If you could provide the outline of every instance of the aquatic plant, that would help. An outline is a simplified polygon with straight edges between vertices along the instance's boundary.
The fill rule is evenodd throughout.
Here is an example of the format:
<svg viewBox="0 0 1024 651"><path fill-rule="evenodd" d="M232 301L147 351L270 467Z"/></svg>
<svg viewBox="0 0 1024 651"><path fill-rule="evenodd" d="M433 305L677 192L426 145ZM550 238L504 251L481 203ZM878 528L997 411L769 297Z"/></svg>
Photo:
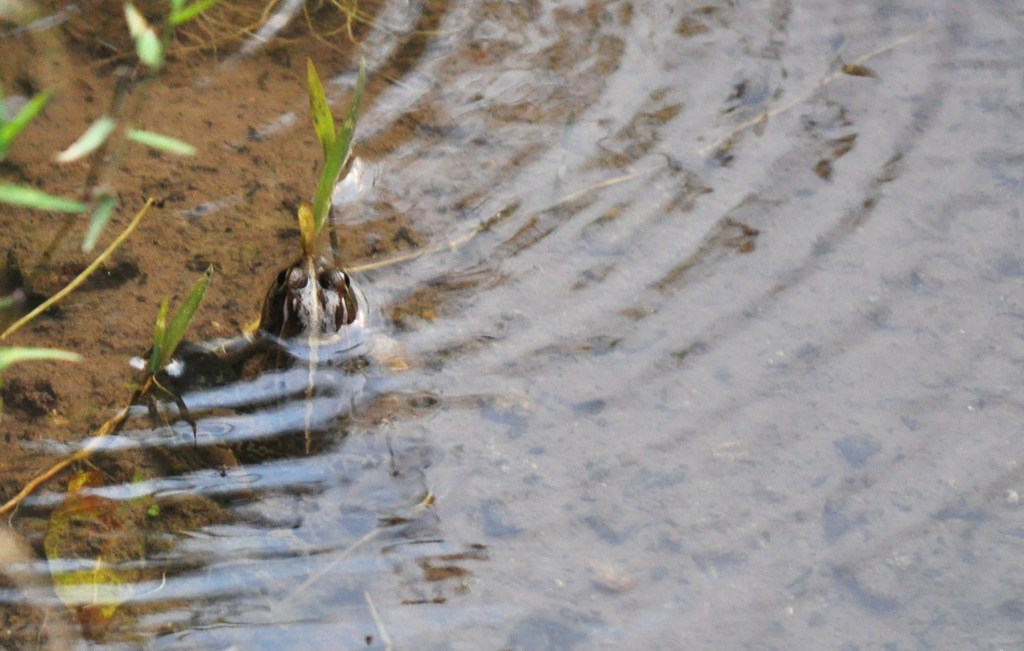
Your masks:
<svg viewBox="0 0 1024 651"><path fill-rule="evenodd" d="M90 223L82 242L82 251L91 252L97 243L116 206L116 194L105 183L85 190L86 200L56 196L32 187L0 181L0 202L29 209L52 212L78 213L91 212ZM164 52L175 27L191 21L216 4L219 0L196 0L188 4L183 0L171 0L170 8L161 37L130 2L123 5L129 32L134 40L138 59L148 67L151 76L159 71L164 61ZM48 91L37 93L8 120L6 114L3 90L0 86L0 161L4 160L16 139L42 112L54 93ZM41 305L0 333L0 340L5 339L72 291L94 273L135 228L150 206L151 200L114 242L68 285ZM55 156L56 162L69 163L100 152L118 126L118 118L106 114L97 119L67 148ZM193 155L196 151L191 145L167 135L134 128L127 123L122 133L124 142L133 142L175 155ZM9 364L38 360L80 360L77 353L46 348L0 347L0 374ZM119 156L112 162L105 176L109 177L119 164ZM0 309L9 308L14 301L0 301ZM96 155L96 166L103 159L103 155ZM90 174L90 178L99 178L99 174Z"/></svg>
<svg viewBox="0 0 1024 651"><path fill-rule="evenodd" d="M312 61L307 58L307 71L308 89L313 125L322 148L324 163L316 188L311 212L313 229L311 235L315 237L322 229L330 209L331 195L343 168L350 158L352 143L365 84L365 61L361 61L353 96L344 120L339 129L336 125L334 117L326 98L319 76ZM307 240L305 231L303 237L303 246L309 250L312 240ZM300 215L300 230L303 221Z"/></svg>

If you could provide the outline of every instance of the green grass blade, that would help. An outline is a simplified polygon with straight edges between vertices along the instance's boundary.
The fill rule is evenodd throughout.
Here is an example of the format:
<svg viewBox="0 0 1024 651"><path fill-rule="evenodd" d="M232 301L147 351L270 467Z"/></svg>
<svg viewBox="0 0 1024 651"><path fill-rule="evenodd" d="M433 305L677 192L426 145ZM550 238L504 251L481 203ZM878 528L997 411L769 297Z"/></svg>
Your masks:
<svg viewBox="0 0 1024 651"><path fill-rule="evenodd" d="M213 273L212 264L193 287L189 294L178 309L167 328L164 338L163 349L161 354L162 362L157 368L161 368L169 363L186 330L192 321L199 308Z"/></svg>
<svg viewBox="0 0 1024 651"><path fill-rule="evenodd" d="M309 101L314 127L322 148L325 160L327 159L329 149L336 137L336 132L333 117L318 74L311 59L307 58L307 74Z"/></svg>
<svg viewBox="0 0 1024 651"><path fill-rule="evenodd" d="M142 62L152 69L157 70L161 68L164 62L163 53L163 48L154 30L151 28L143 32L136 41L136 49L137 55Z"/></svg>
<svg viewBox="0 0 1024 651"><path fill-rule="evenodd" d="M130 34L135 42L137 55L144 64L155 70L160 68L163 63L163 48L153 28L136 8L130 2L126 2L123 7Z"/></svg>
<svg viewBox="0 0 1024 651"><path fill-rule="evenodd" d="M86 234L82 244L82 250L85 252L90 252L94 249L99 237L110 218L114 210L116 203L116 198L111 195L103 195L100 198L92 214L91 220Z"/></svg>
<svg viewBox="0 0 1024 651"><path fill-rule="evenodd" d="M124 4L124 12L130 35L133 39L137 39L142 32L149 28L149 24L142 15L129 1Z"/></svg>
<svg viewBox="0 0 1024 651"><path fill-rule="evenodd" d="M131 129L126 133L126 137L134 141L152 148L172 154L183 156L191 156L195 155L196 151L195 147L181 140L161 134L149 131L135 129Z"/></svg>
<svg viewBox="0 0 1024 651"><path fill-rule="evenodd" d="M344 152L344 156L346 159L351 148L351 144L354 134L360 109L365 81L365 60L362 60L356 86L350 106L346 117L338 133L337 138L336 147Z"/></svg>
<svg viewBox="0 0 1024 651"><path fill-rule="evenodd" d="M46 360L54 360L78 362L82 359L80 355L76 353L56 349L44 348L12 347L2 347L0 351L0 373L13 364L27 361Z"/></svg>
<svg viewBox="0 0 1024 651"><path fill-rule="evenodd" d="M170 0L170 2L172 13L180 11L184 5L185 0Z"/></svg>
<svg viewBox="0 0 1024 651"><path fill-rule="evenodd" d="M88 204L68 199L54 196L32 188L4 183L0 183L0 202L40 210L63 212L85 212L88 208Z"/></svg>
<svg viewBox="0 0 1024 651"><path fill-rule="evenodd" d="M79 138L66 149L56 156L57 163L68 163L79 159L91 153L103 144L116 127L116 121L108 116L104 116L94 121Z"/></svg>
<svg viewBox="0 0 1024 651"><path fill-rule="evenodd" d="M4 160L7 152L15 137L38 115L50 98L51 93L46 92L37 94L20 110L16 116L9 121L0 122L0 161ZM0 96L0 109L2 109L2 96Z"/></svg>
<svg viewBox="0 0 1024 651"><path fill-rule="evenodd" d="M314 220L317 234L321 231L330 209L330 198L342 167L349 154L360 108L365 81L365 59L361 63L356 85L346 119L326 155L324 168L319 179L314 198L313 209Z"/></svg>
<svg viewBox="0 0 1024 651"><path fill-rule="evenodd" d="M169 360L170 354L165 362L163 358L164 343L166 338L167 320L167 316L169 308L169 299L164 299L160 306L154 326L153 345L150 360L147 369L150 375L154 375L165 366Z"/></svg>
<svg viewBox="0 0 1024 651"><path fill-rule="evenodd" d="M182 7L183 3L179 0L175 0L175 5L169 19L170 24L175 27L190 21L194 19L204 12L216 5L221 0L198 0L187 7Z"/></svg>

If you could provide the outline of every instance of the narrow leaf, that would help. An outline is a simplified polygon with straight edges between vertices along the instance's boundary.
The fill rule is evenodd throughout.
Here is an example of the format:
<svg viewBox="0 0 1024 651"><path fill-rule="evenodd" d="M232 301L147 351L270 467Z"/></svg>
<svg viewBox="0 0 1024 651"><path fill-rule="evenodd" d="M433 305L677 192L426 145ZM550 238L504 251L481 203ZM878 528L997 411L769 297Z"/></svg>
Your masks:
<svg viewBox="0 0 1024 651"><path fill-rule="evenodd" d="M77 160L96 150L109 136L116 126L116 121L108 116L103 116L92 123L80 137L66 149L56 156L57 162L66 163Z"/></svg>
<svg viewBox="0 0 1024 651"><path fill-rule="evenodd" d="M41 210L64 212L85 212L88 208L88 204L56 196L31 188L4 183L0 183L0 202Z"/></svg>
<svg viewBox="0 0 1024 651"><path fill-rule="evenodd" d="M170 4L171 6L172 12L176 12L181 10L184 5L185 0L170 0Z"/></svg>
<svg viewBox="0 0 1024 651"><path fill-rule="evenodd" d="M189 294L178 309L166 330L162 353L162 362L157 368L163 368L171 359L186 330L196 314L204 296L213 273L212 264L193 287Z"/></svg>
<svg viewBox="0 0 1024 651"><path fill-rule="evenodd" d="M166 365L166 362L162 362L164 343L166 337L167 321L167 317L169 306L169 299L164 299L160 306L154 326L153 345L150 360L147 369L150 375L154 375Z"/></svg>
<svg viewBox="0 0 1024 651"><path fill-rule="evenodd" d="M145 30L149 28L149 24L138 10L129 2L124 3L124 11L130 34L133 39L137 39Z"/></svg>
<svg viewBox="0 0 1024 651"><path fill-rule="evenodd" d="M153 28L136 8L130 2L126 2L123 7L130 34L135 41L137 55L142 62L151 68L158 69L163 65L163 49Z"/></svg>
<svg viewBox="0 0 1024 651"><path fill-rule="evenodd" d="M53 360L77 362L82 360L80 354L56 349L44 348L14 347L2 347L0 351L0 373L13 364L27 361L48 360Z"/></svg>
<svg viewBox="0 0 1024 651"><path fill-rule="evenodd" d="M169 19L171 26L178 26L192 20L217 4L221 0L198 0L187 7L182 8L183 1L176 0L177 5L173 10Z"/></svg>
<svg viewBox="0 0 1024 651"><path fill-rule="evenodd" d="M874 70L866 66L858 64L847 64L842 66L841 71L848 75L862 77L877 78L878 76Z"/></svg>
<svg viewBox="0 0 1024 651"><path fill-rule="evenodd" d="M366 66L364 58L361 62L355 90L353 96L346 118L338 134L338 140L343 142L337 146L348 152L358 119L365 83L365 70Z"/></svg>
<svg viewBox="0 0 1024 651"><path fill-rule="evenodd" d="M36 95L20 110L16 116L9 121L0 121L0 162L4 159L7 151L16 136L34 119L46 104L51 96L47 91ZM0 109L2 109L2 96L0 96Z"/></svg>
<svg viewBox="0 0 1024 651"><path fill-rule="evenodd" d="M91 252L95 246L99 237L109 220L114 210L116 203L116 198L111 195L103 195L100 198L92 214L91 220L86 234L82 244L82 250L85 252Z"/></svg>
<svg viewBox="0 0 1024 651"><path fill-rule="evenodd" d="M317 234L322 229L330 209L330 198L335 184L342 168L349 155L365 83L365 60L362 60L352 100L345 120L341 128L326 154L324 168L319 179L314 198L313 209L314 220Z"/></svg>
<svg viewBox="0 0 1024 651"><path fill-rule="evenodd" d="M307 78L309 99L314 128L320 142L326 160L328 151L336 136L334 120L318 74L311 59L307 58Z"/></svg>
<svg viewBox="0 0 1024 651"><path fill-rule="evenodd" d="M190 156L195 155L196 151L195 147L181 140L161 134L149 131L132 129L127 132L126 137L134 141L158 150L177 155L184 156Z"/></svg>
<svg viewBox="0 0 1024 651"><path fill-rule="evenodd" d="M302 248L303 252L307 254L311 254L313 250L313 245L317 234L312 212L308 203L303 202L298 209L298 219L299 223Z"/></svg>
<svg viewBox="0 0 1024 651"><path fill-rule="evenodd" d="M155 70L161 68L163 64L163 48L154 30L150 27L136 39L136 51L139 58L145 65Z"/></svg>

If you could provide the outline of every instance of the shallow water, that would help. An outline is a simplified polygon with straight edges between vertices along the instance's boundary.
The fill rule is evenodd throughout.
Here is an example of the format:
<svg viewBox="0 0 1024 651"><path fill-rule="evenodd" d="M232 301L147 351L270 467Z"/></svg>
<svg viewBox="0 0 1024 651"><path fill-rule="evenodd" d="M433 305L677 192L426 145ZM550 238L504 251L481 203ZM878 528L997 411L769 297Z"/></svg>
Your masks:
<svg viewBox="0 0 1024 651"><path fill-rule="evenodd" d="M1013 426L1022 357L1021 254L1022 42L1014 3L791 3L779 0L736 6L611 2L385 3L361 41L371 79L382 79L363 103L360 153L372 182L337 217L354 226L400 214L414 226L418 246L444 250L357 276L405 370L373 366L358 396L324 407L336 444L320 453L154 480L152 493L234 494L233 517L186 532L154 565L168 571L141 586L107 641L141 640L153 648L414 648L418 649L717 648L1023 648L1020 553L1023 444ZM270 142L310 128L278 115L262 124ZM351 65L339 66L338 98L352 86ZM214 415L199 420L200 436L219 433ZM866 65L873 77L842 73L843 64ZM482 224L488 227L453 249L442 248ZM206 196L209 205L231 205L230 196Z"/></svg>

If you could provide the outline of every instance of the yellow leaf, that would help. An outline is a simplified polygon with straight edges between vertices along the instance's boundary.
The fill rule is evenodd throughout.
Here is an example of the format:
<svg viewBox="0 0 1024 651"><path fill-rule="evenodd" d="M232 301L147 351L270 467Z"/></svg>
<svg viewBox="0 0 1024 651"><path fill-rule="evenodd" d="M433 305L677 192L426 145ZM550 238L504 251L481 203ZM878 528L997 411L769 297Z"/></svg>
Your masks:
<svg viewBox="0 0 1024 651"><path fill-rule="evenodd" d="M311 209L308 203L303 202L300 206L298 212L298 218L303 252L308 255L312 253L317 231L313 214Z"/></svg>
<svg viewBox="0 0 1024 651"><path fill-rule="evenodd" d="M145 557L145 503L134 500L117 500L86 493L84 489L102 487L103 473L94 470L77 474L69 481L68 494L63 504L51 514L44 543L56 595L71 611L89 636L101 632L121 604L133 597L139 576L138 562Z"/></svg>

